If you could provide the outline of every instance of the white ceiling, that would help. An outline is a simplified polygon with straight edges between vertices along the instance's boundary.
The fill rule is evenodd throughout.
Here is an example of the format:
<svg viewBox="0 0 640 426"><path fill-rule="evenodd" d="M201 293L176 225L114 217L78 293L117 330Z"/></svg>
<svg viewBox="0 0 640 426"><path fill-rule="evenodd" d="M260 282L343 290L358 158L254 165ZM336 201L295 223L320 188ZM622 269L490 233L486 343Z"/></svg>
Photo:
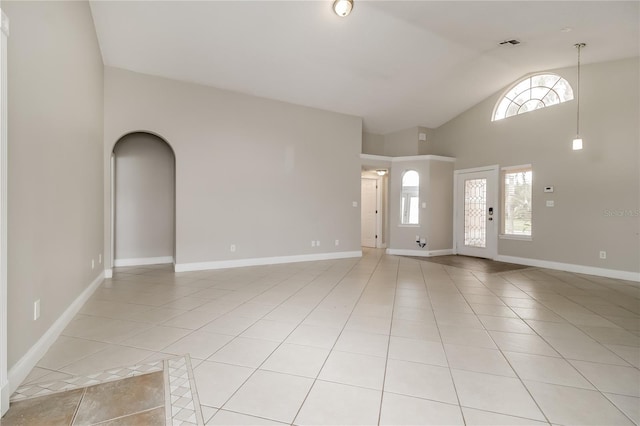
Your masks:
<svg viewBox="0 0 640 426"><path fill-rule="evenodd" d="M91 1L91 8L105 65L171 78L363 117L366 131L383 134L415 126L437 127L529 72L576 65L576 42L588 43L582 55L584 63L606 61L640 55L640 2L588 1L355 1L354 11L346 18L339 18L331 10L332 1L236 1ZM521 40L521 45L499 47L497 42L514 38Z"/></svg>

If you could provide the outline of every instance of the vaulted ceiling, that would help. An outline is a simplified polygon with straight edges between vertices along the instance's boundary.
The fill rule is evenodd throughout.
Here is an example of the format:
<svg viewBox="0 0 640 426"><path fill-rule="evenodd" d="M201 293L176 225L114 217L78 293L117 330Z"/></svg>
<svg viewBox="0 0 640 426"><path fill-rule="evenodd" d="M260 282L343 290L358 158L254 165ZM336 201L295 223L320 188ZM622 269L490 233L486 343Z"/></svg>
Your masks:
<svg viewBox="0 0 640 426"><path fill-rule="evenodd" d="M363 117L366 131L382 134L414 126L437 127L519 78L527 73L576 65L576 42L586 42L588 46L583 52L583 63L591 63L638 56L640 51L640 3L636 1L370 1L356 0L353 12L346 18L338 18L331 9L332 1L90 1L91 8L105 65L171 78ZM518 39L522 44L498 46L504 39Z"/></svg>

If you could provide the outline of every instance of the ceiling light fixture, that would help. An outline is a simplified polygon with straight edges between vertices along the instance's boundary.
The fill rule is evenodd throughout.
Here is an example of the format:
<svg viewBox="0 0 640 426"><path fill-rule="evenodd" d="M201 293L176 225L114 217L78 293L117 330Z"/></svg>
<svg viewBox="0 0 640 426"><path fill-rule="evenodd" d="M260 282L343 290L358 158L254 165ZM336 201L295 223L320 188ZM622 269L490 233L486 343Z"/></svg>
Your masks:
<svg viewBox="0 0 640 426"><path fill-rule="evenodd" d="M576 130L576 136L573 140L572 145L573 150L581 150L583 147L583 141L580 135L580 96L581 64L581 49L587 46L585 43L578 43L574 45L578 51L577 74L577 94L576 98L577 102Z"/></svg>
<svg viewBox="0 0 640 426"><path fill-rule="evenodd" d="M383 169L380 169L376 170L376 173L380 176L384 176L387 172L387 171Z"/></svg>
<svg viewBox="0 0 640 426"><path fill-rule="evenodd" d="M353 0L335 0L333 4L333 8L335 13L340 17L344 17L348 16L351 12L353 8Z"/></svg>

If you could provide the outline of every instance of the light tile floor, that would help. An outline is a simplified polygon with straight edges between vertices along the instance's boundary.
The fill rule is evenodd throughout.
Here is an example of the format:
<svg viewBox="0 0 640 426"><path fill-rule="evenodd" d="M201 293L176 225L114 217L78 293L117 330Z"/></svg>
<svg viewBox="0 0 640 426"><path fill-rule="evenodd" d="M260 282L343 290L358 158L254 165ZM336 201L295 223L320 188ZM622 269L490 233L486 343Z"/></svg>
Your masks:
<svg viewBox="0 0 640 426"><path fill-rule="evenodd" d="M381 250L365 250L363 258L173 274L169 266L117 269L112 280L106 280L32 372L26 382L51 380L190 353L205 421L209 424L558 424L626 425L640 422L640 288L637 283L534 268L496 274L485 274L419 260L385 255Z"/></svg>

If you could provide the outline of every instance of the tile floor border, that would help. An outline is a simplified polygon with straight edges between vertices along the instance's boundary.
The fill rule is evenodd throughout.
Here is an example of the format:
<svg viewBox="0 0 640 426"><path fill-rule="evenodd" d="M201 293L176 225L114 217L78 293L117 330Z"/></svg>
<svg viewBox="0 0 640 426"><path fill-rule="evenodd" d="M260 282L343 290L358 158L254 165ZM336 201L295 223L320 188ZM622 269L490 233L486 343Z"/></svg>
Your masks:
<svg viewBox="0 0 640 426"><path fill-rule="evenodd" d="M205 425L195 383L190 357L186 355L174 357L149 363L142 363L127 367L116 368L93 374L75 376L58 380L37 382L21 386L11 395L10 402L16 402L38 397L42 397L125 379L155 372L163 372L164 381L165 411L166 422L167 426L174 425L186 426L193 425Z"/></svg>

